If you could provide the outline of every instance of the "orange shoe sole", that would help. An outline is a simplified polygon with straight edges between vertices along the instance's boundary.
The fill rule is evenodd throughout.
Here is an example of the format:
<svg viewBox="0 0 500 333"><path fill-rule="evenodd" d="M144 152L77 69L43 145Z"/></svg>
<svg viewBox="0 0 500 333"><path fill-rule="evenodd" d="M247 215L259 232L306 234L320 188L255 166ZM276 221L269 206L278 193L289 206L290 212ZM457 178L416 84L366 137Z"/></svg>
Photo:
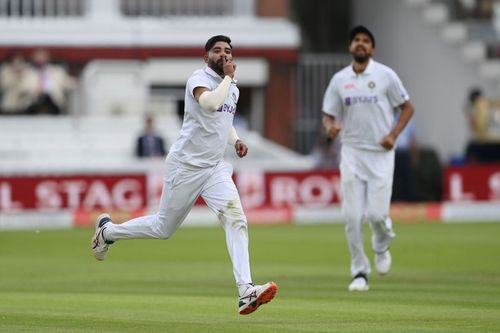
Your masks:
<svg viewBox="0 0 500 333"><path fill-rule="evenodd" d="M240 315L246 315L252 313L258 309L261 305L268 303L274 298L277 293L278 287L276 283L272 282L271 282L269 287L262 292L255 301L251 303L248 307L238 313L242 314Z"/></svg>

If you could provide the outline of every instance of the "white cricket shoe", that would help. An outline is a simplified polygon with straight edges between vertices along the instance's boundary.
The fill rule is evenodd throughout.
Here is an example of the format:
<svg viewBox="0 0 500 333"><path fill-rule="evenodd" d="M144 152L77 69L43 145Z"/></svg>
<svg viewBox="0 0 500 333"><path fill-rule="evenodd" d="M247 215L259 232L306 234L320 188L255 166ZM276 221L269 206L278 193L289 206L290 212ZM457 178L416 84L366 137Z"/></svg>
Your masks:
<svg viewBox="0 0 500 333"><path fill-rule="evenodd" d="M111 241L104 240L103 233L106 228L106 224L112 221L109 214L104 213L97 217L95 224L95 233L91 241L91 249L95 258L100 261L104 260L106 256L108 251L109 245L115 242Z"/></svg>
<svg viewBox="0 0 500 333"><path fill-rule="evenodd" d="M392 258L389 249L384 252L375 254L375 267L377 271L380 275L383 275L388 274L391 268L392 260Z"/></svg>
<svg viewBox="0 0 500 333"><path fill-rule="evenodd" d="M364 273L358 273L352 280L352 281L348 287L349 292L350 291L368 291L369 287L367 277Z"/></svg>
<svg viewBox="0 0 500 333"><path fill-rule="evenodd" d="M275 296L277 292L278 287L275 282L269 282L263 285L252 285L248 287L244 293L240 296L239 301L239 314L244 315L249 314L255 311L263 304L270 302Z"/></svg>

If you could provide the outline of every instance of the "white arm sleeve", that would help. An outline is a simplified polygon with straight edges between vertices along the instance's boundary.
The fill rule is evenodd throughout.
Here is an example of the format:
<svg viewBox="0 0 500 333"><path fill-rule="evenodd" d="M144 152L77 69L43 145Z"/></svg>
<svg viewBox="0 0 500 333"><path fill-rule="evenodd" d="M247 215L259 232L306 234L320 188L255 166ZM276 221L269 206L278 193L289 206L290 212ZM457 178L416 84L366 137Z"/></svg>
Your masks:
<svg viewBox="0 0 500 333"><path fill-rule="evenodd" d="M241 139L239 138L235 128L233 126L230 131L228 139L228 143L232 146L234 146L237 140Z"/></svg>
<svg viewBox="0 0 500 333"><path fill-rule="evenodd" d="M206 91L201 94L198 101L201 107L205 110L211 112L215 112L224 102L229 92L229 90L232 80L229 76L225 76L225 77L218 87L212 91Z"/></svg>

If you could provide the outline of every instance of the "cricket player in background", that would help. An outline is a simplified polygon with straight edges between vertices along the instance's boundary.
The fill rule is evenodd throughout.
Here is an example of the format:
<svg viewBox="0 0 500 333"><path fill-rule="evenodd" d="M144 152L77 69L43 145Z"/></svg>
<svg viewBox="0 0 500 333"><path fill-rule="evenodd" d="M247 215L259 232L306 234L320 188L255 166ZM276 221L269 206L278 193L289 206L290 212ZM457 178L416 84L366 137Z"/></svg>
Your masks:
<svg viewBox="0 0 500 333"><path fill-rule="evenodd" d="M389 247L395 236L389 214L393 178L396 140L414 113L408 94L397 74L390 68L371 59L375 49L375 40L373 35L365 26L358 26L351 30L349 50L353 57L353 62L333 76L325 93L323 104L323 124L329 137L335 139L340 132L342 145L340 166L342 197L342 215L346 225L345 229L351 256L351 271L352 281L348 287L349 291L369 291L368 275L371 271L370 263L365 253L363 243L363 221L367 220L372 231L372 246L375 253L374 261L376 270L383 275L390 271L392 260ZM402 113L394 126L394 111L398 106Z"/></svg>
<svg viewBox="0 0 500 333"><path fill-rule="evenodd" d="M185 95L185 114L179 137L173 145L166 159L166 168L159 210L156 214L133 219L116 225L108 214L101 214L96 221L96 230L91 242L92 251L97 260L104 260L110 244L122 239L167 239L172 236L184 220L200 194L209 207L218 217L226 233L226 241L239 293L239 314L250 314L261 305L270 302L277 292L277 286L273 281L262 285L254 285L252 281L249 261L247 220L242 208L239 195L232 179L233 167L223 159L227 143L235 147L236 153L241 159L247 154L248 148L238 136L232 125L239 94L235 79L236 66L233 62L231 39L225 36L218 35L211 38L206 42L204 60L207 65L204 69L196 70L187 81Z"/></svg>

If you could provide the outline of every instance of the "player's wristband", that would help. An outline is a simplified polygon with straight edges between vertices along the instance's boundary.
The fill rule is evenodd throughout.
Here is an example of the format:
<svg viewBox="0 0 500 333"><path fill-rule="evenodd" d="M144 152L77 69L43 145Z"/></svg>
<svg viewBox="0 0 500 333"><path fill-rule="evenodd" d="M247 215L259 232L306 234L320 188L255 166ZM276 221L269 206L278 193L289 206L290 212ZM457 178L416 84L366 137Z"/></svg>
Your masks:
<svg viewBox="0 0 500 333"><path fill-rule="evenodd" d="M210 112L214 112L221 107L225 100L229 92L230 86L232 82L232 78L226 75L222 82L221 82L217 88L212 91L206 91L201 94L199 98L199 103L201 107L205 110Z"/></svg>
<svg viewBox="0 0 500 333"><path fill-rule="evenodd" d="M237 141L240 140L234 127L235 126L233 126L230 131L228 139L228 143L232 146L234 146Z"/></svg>

